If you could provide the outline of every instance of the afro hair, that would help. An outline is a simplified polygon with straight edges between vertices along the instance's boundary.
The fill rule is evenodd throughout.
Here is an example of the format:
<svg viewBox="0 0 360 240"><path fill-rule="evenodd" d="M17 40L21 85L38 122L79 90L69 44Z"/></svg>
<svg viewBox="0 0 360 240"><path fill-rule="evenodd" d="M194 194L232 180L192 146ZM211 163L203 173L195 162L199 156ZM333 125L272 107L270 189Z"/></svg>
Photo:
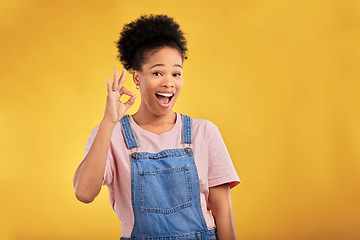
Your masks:
<svg viewBox="0 0 360 240"><path fill-rule="evenodd" d="M183 60L186 59L186 55L187 49L186 45L187 43L183 33L178 25L174 20L174 19L165 15L142 15L136 20L125 25L121 33L118 41L116 42L118 50L118 58L126 70L141 70L142 65L146 59L146 53L152 50L155 50L164 47L170 47L178 50Z"/></svg>

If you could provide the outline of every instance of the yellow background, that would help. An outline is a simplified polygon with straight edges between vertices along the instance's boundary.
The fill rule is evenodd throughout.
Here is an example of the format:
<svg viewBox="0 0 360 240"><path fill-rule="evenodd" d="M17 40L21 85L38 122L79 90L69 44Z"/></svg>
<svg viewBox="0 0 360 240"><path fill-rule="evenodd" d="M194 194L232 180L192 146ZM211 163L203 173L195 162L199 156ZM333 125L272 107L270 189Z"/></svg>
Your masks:
<svg viewBox="0 0 360 240"><path fill-rule="evenodd" d="M94 1L2 0L0 6L0 96L1 100L0 125L1 138L0 193L0 239L8 240L21 239L33 240L58 239L118 239L121 233L120 222L111 208L106 186L92 204L86 205L76 200L72 184L73 174L83 156L86 143L92 128L100 122L104 113L106 94L106 77L112 77L114 67L121 68L114 43L123 25L143 14L164 13L176 18L188 38L189 58L184 65L184 88L174 110L194 117L209 119L219 127L242 183L232 190L232 202L238 239L247 240L260 240L264 239L345 240L360 239L360 93L360 1L343 0L265 1L255 0L225 1L143 1ZM136 92L129 73L125 86ZM134 113L139 105L139 99L130 112Z"/></svg>

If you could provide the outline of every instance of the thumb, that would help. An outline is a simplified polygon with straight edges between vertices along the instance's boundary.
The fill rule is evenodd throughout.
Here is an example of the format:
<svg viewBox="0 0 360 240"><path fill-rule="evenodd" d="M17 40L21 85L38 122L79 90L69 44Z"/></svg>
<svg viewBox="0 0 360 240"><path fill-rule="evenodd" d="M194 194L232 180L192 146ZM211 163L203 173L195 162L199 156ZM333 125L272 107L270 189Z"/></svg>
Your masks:
<svg viewBox="0 0 360 240"><path fill-rule="evenodd" d="M129 98L127 102L124 103L125 106L127 110L128 109L134 104L134 103L137 97L138 96L134 94L134 95Z"/></svg>
<svg viewBox="0 0 360 240"><path fill-rule="evenodd" d="M124 102L123 104L120 100L118 104L116 104L116 106L118 114L119 121L125 114L126 110L126 109L124 105Z"/></svg>

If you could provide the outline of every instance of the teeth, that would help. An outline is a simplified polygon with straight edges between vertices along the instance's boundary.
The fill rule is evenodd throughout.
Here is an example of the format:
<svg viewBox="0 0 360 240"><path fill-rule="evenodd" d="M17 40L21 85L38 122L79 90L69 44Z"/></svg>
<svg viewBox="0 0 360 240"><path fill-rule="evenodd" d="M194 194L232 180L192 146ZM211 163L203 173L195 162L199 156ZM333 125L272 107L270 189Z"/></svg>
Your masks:
<svg viewBox="0 0 360 240"><path fill-rule="evenodd" d="M166 97L170 97L174 95L171 93L158 93L156 94Z"/></svg>

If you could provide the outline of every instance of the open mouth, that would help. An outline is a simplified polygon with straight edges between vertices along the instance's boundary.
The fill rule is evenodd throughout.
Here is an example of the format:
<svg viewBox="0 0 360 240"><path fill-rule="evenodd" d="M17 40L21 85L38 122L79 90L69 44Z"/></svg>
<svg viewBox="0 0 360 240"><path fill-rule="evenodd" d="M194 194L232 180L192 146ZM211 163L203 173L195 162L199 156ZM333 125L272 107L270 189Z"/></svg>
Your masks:
<svg viewBox="0 0 360 240"><path fill-rule="evenodd" d="M171 100L174 95L173 93L164 93L158 92L160 93L156 93L155 95L157 99L160 104L161 105L165 107L167 107L169 104Z"/></svg>

